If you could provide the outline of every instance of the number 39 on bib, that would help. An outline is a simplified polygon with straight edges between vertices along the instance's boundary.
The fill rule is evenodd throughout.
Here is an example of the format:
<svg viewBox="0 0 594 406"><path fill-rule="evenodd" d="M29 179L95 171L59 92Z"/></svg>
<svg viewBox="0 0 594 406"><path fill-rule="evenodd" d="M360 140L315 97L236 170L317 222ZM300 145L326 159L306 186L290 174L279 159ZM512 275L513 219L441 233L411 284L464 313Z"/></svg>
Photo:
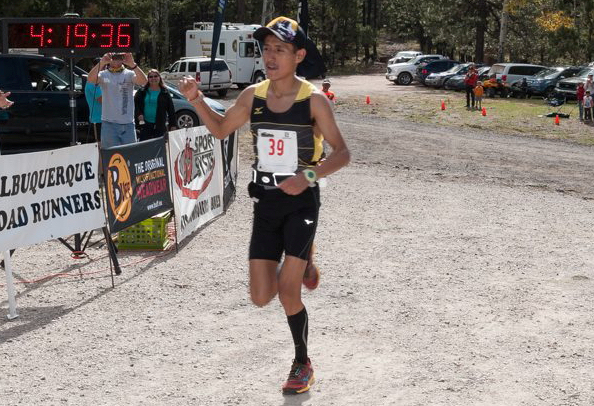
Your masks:
<svg viewBox="0 0 594 406"><path fill-rule="evenodd" d="M257 149L258 153L258 170L263 172L284 173L295 173L298 167L298 158L297 135L295 131L276 130L266 129L258 129Z"/></svg>

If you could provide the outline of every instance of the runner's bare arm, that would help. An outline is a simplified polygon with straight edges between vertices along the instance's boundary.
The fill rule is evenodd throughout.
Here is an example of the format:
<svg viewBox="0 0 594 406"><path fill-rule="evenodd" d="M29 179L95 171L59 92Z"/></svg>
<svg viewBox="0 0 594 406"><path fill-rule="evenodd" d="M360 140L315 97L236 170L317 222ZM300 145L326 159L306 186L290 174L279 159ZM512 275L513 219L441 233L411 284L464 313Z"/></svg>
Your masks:
<svg viewBox="0 0 594 406"><path fill-rule="evenodd" d="M316 173L318 178L324 177L338 170L349 163L350 159L350 153L335 120L330 100L325 95L320 92L314 92L311 97L311 109L316 126L324 136L324 138L332 148L330 155L318 166L312 168ZM308 187L309 183L303 174L299 174L289 178L279 184L279 188L289 195L296 195L302 192Z"/></svg>
<svg viewBox="0 0 594 406"><path fill-rule="evenodd" d="M319 178L332 174L350 162L350 152L342 136L335 119L331 102L323 93L317 91L312 94L311 99L311 110L317 126L323 135L325 140L331 146L332 151L324 161L320 165L313 168Z"/></svg>
<svg viewBox="0 0 594 406"><path fill-rule="evenodd" d="M179 88L182 94L192 103L201 119L211 133L218 139L223 139L240 127L250 119L250 111L254 92L253 87L249 87L241 92L234 104L222 115L211 109L204 100L202 92L198 89L198 85L194 78L187 77L180 80Z"/></svg>

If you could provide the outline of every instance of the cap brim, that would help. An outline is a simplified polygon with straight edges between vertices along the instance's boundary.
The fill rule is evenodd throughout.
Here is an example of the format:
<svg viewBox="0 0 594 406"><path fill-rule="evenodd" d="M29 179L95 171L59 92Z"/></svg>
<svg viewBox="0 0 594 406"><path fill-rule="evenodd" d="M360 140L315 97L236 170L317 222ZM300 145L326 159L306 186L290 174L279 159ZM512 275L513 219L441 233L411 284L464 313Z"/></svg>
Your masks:
<svg viewBox="0 0 594 406"><path fill-rule="evenodd" d="M280 34L273 30L268 27L260 27L254 32L253 36L256 40L261 41L263 42L266 36L271 34L276 36L280 41L287 42L281 36Z"/></svg>

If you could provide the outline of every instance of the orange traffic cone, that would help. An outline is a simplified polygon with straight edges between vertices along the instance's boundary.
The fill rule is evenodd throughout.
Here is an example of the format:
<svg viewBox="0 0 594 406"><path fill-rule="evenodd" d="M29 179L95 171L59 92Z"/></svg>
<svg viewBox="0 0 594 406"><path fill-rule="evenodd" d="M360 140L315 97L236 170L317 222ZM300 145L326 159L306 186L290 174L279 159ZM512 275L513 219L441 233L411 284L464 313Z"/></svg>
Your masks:
<svg viewBox="0 0 594 406"><path fill-rule="evenodd" d="M555 118L554 122L556 126L557 125L560 125L560 120L558 115L556 115Z"/></svg>
<svg viewBox="0 0 594 406"><path fill-rule="evenodd" d="M370 104L371 103L370 100L370 96L366 96L366 104Z"/></svg>
<svg viewBox="0 0 594 406"><path fill-rule="evenodd" d="M482 109L482 116L486 116L487 114L486 109L484 106Z"/></svg>
<svg viewBox="0 0 594 406"><path fill-rule="evenodd" d="M446 110L445 102L442 100L441 105L441 110Z"/></svg>

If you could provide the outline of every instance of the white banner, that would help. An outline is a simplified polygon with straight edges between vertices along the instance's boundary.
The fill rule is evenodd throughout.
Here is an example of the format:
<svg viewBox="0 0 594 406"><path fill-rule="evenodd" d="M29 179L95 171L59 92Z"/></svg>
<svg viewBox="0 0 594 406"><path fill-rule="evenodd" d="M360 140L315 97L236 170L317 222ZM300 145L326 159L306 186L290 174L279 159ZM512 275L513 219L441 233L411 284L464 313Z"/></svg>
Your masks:
<svg viewBox="0 0 594 406"><path fill-rule="evenodd" d="M82 232L88 231L105 226L105 217L98 185L98 147L95 143L41 152L0 156L0 252Z"/></svg>
<svg viewBox="0 0 594 406"><path fill-rule="evenodd" d="M207 222L223 213L223 163L219 143L204 126L199 127L187 128L169 132L169 155L172 191L176 216L177 236L178 243Z"/></svg>

